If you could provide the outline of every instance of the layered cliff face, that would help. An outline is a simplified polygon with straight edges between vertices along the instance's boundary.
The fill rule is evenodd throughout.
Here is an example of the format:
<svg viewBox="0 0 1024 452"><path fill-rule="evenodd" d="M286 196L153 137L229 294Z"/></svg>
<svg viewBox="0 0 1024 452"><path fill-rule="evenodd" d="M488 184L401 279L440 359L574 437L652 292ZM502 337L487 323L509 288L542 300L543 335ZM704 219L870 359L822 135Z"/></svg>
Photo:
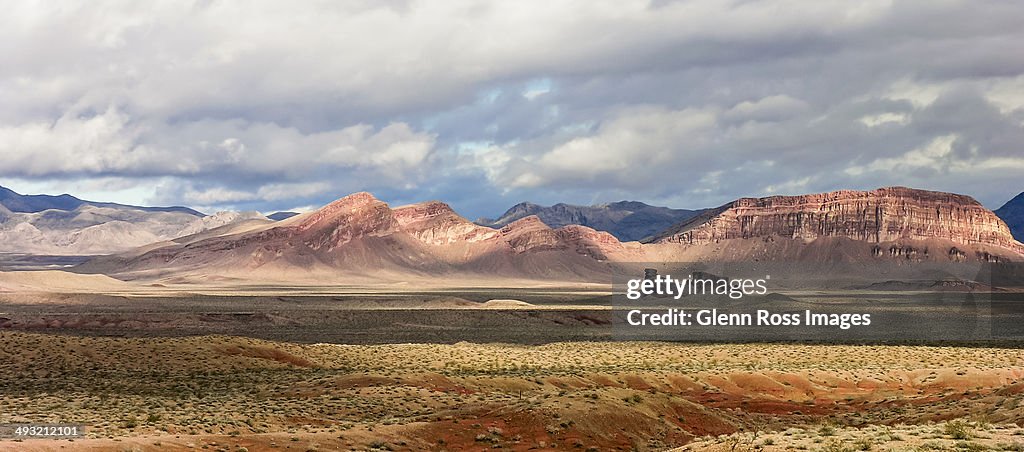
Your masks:
<svg viewBox="0 0 1024 452"><path fill-rule="evenodd" d="M969 245L973 244L996 246L1018 253L1024 252L1024 246L1014 240L1007 226L995 215L969 196L897 187L867 191L842 191L800 196L775 196L763 198L743 198L707 212L668 230L652 241L656 243L706 244L725 240L764 237L778 237L809 241L825 237L835 237L876 244L904 240L942 240Z"/></svg>
<svg viewBox="0 0 1024 452"><path fill-rule="evenodd" d="M532 251L561 249L566 246L559 238L555 231L544 223L535 214L513 222L501 228L500 233L501 239L510 246L512 251L517 254Z"/></svg>
<svg viewBox="0 0 1024 452"><path fill-rule="evenodd" d="M361 192L340 199L306 216L295 217L297 225L289 226L297 236L301 236L305 244L314 250L330 251L355 239L367 236L384 236L395 232L400 227L388 205L365 192Z"/></svg>
<svg viewBox="0 0 1024 452"><path fill-rule="evenodd" d="M464 242L477 242L492 239L499 234L493 229L477 225L458 215L447 204L437 201L428 202L395 208L393 213L401 229L425 243L433 245L443 245Z"/></svg>
<svg viewBox="0 0 1024 452"><path fill-rule="evenodd" d="M224 227L173 242L87 263L81 271L145 278L170 275L217 276L270 279L311 278L329 282L354 277L436 277L445 275L597 281L607 281L615 265L627 266L635 262L838 262L869 263L884 259L951 262L997 260L1024 261L1024 246L1012 239L1006 225L970 197L902 188L888 188L865 192L843 191L812 195L740 199L684 223L650 243L621 242L611 234L580 225L552 228L536 216L526 216L497 229L477 225L456 214L448 205L435 201L394 208L366 193L351 194L316 211L277 222L259 222L235 228Z"/></svg>
<svg viewBox="0 0 1024 452"><path fill-rule="evenodd" d="M630 247L622 243L615 237L607 232L594 230L588 227L577 225L568 225L556 230L556 235L563 241L572 245L577 253L589 256L602 261L625 252L640 250L640 247ZM637 245L634 241L633 245Z"/></svg>

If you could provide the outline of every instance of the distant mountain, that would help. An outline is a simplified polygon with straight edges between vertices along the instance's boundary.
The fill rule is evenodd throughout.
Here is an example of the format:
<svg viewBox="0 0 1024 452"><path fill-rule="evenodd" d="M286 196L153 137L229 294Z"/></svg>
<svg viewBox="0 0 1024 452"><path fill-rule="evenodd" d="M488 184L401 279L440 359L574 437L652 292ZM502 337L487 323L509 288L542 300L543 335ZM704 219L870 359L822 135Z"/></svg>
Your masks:
<svg viewBox="0 0 1024 452"><path fill-rule="evenodd" d="M781 258L804 260L843 256L860 261L869 256L917 260L998 260L1007 256L1016 261L1024 254L1024 245L1014 239L1006 225L993 213L969 196L901 187L887 187L869 191L844 190L806 195L739 199L682 222L658 235L651 242L655 244L679 244L694 248L705 247L713 250L720 260L777 260ZM827 248L804 246L815 242L830 244Z"/></svg>
<svg viewBox="0 0 1024 452"><path fill-rule="evenodd" d="M498 228L531 215L536 215L544 223L554 228L570 225L580 225L607 232L622 241L638 241L652 236L682 221L700 214L704 210L689 210L652 206L641 202L631 201L621 201L612 203L588 206L580 206L561 203L548 207L526 202L515 205L496 220L481 218L475 222L480 225Z"/></svg>
<svg viewBox="0 0 1024 452"><path fill-rule="evenodd" d="M0 252L15 253L61 255L86 255L115 253L204 231L241 221L270 221L257 213L222 212L211 216L205 216L194 210L182 207L144 207L110 203L84 201L69 195L21 195L0 186Z"/></svg>
<svg viewBox="0 0 1024 452"><path fill-rule="evenodd" d="M276 212L267 216L268 219L275 221L279 221L287 219L300 214L298 212L283 211L281 212Z"/></svg>
<svg viewBox="0 0 1024 452"><path fill-rule="evenodd" d="M442 202L435 201L393 208L366 192L349 195L312 212L277 222L244 222L117 255L96 258L76 268L79 272L108 274L123 279L183 278L205 281L223 277L269 281L299 281L349 284L382 280L435 282L442 278L458 278L461 283L500 279L608 282L615 272L642 262L772 262L787 266L794 262L827 263L853 263L866 272L885 262L901 266L911 262L951 263L967 261L1022 261L1024 245L1014 240L1005 224L969 196L896 187L867 191L846 190L808 195L742 198L679 223L647 243L622 243L609 233L576 224L553 228L532 214L496 229L471 223ZM521 204L515 211L536 211L536 207Z"/></svg>
<svg viewBox="0 0 1024 452"><path fill-rule="evenodd" d="M79 267L78 272L118 274L126 278L159 276L163 274L186 274L201 278L222 275L235 275L242 278L258 277L271 280L322 278L326 281L342 280L355 281L365 278L421 277L433 278L441 274L457 274L477 277L534 278L572 280L606 270L602 261L613 255L625 255L630 250L609 234L580 226L552 229L533 216L516 221L498 230L474 224L458 215L446 204L434 201L394 208L366 193L356 193L337 200L318 210L278 222L215 234L199 234L196 239L186 238L124 254L97 258Z"/></svg>
<svg viewBox="0 0 1024 452"><path fill-rule="evenodd" d="M67 211L73 210L84 205L96 207L125 208L150 212L179 212L201 217L205 215L190 208L178 206L166 207L150 207L134 206L115 203L87 201L67 194L57 195L22 195L0 185L0 204L10 211L17 213L35 213L52 209Z"/></svg>
<svg viewBox="0 0 1024 452"><path fill-rule="evenodd" d="M253 211L245 212L223 211L190 222L184 229L175 232L176 237L188 236L224 226L250 220L260 220L269 224L269 219L258 212Z"/></svg>
<svg viewBox="0 0 1024 452"><path fill-rule="evenodd" d="M1024 241L1024 191L993 212L1007 224L1016 240L1020 241Z"/></svg>

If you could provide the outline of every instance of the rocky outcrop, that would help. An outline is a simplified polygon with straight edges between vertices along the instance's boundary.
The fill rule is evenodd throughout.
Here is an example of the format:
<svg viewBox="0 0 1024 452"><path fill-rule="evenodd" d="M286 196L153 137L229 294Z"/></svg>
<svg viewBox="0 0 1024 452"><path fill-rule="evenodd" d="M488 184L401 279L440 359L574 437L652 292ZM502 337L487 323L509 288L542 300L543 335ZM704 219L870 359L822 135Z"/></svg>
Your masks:
<svg viewBox="0 0 1024 452"><path fill-rule="evenodd" d="M899 187L890 187L867 191L846 190L801 196L774 196L762 198L743 198L707 212L667 230L652 241L658 243L704 244L726 240L762 237L780 237L809 241L824 237L837 237L872 243L892 242L902 240L925 240L940 239L963 244L975 244L996 246L1018 253L1024 253L1024 245L1014 240L1007 226L995 215L969 196Z"/></svg>
<svg viewBox="0 0 1024 452"><path fill-rule="evenodd" d="M267 222L257 227L192 239L89 262L81 271L123 275L129 278L144 275L188 274L205 278L211 275L264 279L314 276L326 280L361 278L454 275L572 280L608 280L612 266L641 262L756 261L867 262L881 258L905 261L942 260L946 262L1024 260L1024 246L1010 238L1005 225L969 197L901 188L892 188L863 192L845 191L794 197L745 198L707 212L675 229L652 243L622 242L609 233L574 224L553 229L534 214L517 220L497 229L476 225L455 213L446 203L433 201L394 208L366 193L352 194L315 211L278 222Z"/></svg>
<svg viewBox="0 0 1024 452"><path fill-rule="evenodd" d="M501 216L496 219L488 218L478 218L475 223L485 226L499 228L523 218L540 213L546 208L540 205L529 202L522 202L513 206L504 212Z"/></svg>
<svg viewBox="0 0 1024 452"><path fill-rule="evenodd" d="M511 277L542 274L546 277L563 278L578 271L597 271L592 266L626 249L614 236L582 226L568 226L554 230L532 215L497 229L476 225L457 214L445 203L434 201L393 208L368 193L356 193L333 202L316 211L279 222L266 224L254 230L177 243L113 258L99 259L83 266L81 271L114 273L149 272L191 272L252 275L253 271L267 270L269 275L277 277L291 270L327 273L372 275L387 272L407 271L419 273L461 271ZM543 262L557 262L557 270L551 272Z"/></svg>
<svg viewBox="0 0 1024 452"><path fill-rule="evenodd" d="M512 251L517 254L534 251L564 249L566 246L553 229L541 221L539 217L531 215L508 224L500 229L500 238L510 246Z"/></svg>
<svg viewBox="0 0 1024 452"><path fill-rule="evenodd" d="M447 204L437 201L423 203L399 207L393 210L396 219L401 229L425 243L433 245L443 245L464 242L477 242L491 239L497 236L498 232L493 229L477 225L458 215Z"/></svg>
<svg viewBox="0 0 1024 452"><path fill-rule="evenodd" d="M608 259L610 254L626 251L626 247L615 237L607 232L594 230L588 227L577 225L569 225L556 230L556 234L560 240L573 245L576 252L580 254L590 256L599 260L604 260Z"/></svg>
<svg viewBox="0 0 1024 452"><path fill-rule="evenodd" d="M509 209L499 218L495 220L484 218L478 219L476 223L489 227L500 228L520 219L535 215L544 223L554 228L572 225L580 225L607 232L622 241L640 240L651 236L681 221L697 215L700 211L651 206L644 203L632 201L622 201L613 203L588 206L580 206L560 203L547 207L527 202L518 204Z"/></svg>
<svg viewBox="0 0 1024 452"><path fill-rule="evenodd" d="M294 226L289 226L302 236L307 246L314 250L326 249L330 251L355 239L366 236L386 236L398 230L399 224L388 205L365 192L359 192L335 201L305 217L296 217L302 220Z"/></svg>
<svg viewBox="0 0 1024 452"><path fill-rule="evenodd" d="M510 246L512 251L516 253L523 253L532 251L555 250L566 250L598 260L608 259L610 255L628 250L617 238L606 232L595 230L586 226L570 225L554 229L543 222L535 215L520 219L500 229L501 239Z"/></svg>

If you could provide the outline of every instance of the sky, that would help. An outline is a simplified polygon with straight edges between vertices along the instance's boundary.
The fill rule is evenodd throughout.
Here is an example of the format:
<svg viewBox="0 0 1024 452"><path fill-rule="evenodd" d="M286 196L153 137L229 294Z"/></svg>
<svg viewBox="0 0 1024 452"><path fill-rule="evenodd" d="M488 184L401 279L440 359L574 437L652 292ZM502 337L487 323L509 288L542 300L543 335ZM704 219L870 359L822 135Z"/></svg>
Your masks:
<svg viewBox="0 0 1024 452"><path fill-rule="evenodd" d="M591 204L631 199L678 208L715 207L736 198L898 185L969 194L993 210L1024 189L1024 2L977 0L804 0L523 0L119 1L23 1L6 4L0 29L0 184L24 193L69 193L88 199L148 205L186 205L205 211L311 209L350 193L367 190L394 205L440 199L467 217L496 216L517 202Z"/></svg>

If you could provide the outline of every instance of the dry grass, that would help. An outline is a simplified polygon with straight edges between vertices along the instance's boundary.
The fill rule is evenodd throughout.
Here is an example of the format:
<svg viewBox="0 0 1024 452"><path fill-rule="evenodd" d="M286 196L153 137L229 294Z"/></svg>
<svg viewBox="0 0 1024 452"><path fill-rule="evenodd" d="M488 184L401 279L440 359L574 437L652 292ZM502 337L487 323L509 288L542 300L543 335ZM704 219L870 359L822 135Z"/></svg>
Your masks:
<svg viewBox="0 0 1024 452"><path fill-rule="evenodd" d="M145 338L91 338L0 332L0 422L73 422L88 425L88 438L75 441L75 449L131 447L169 449L207 448L224 450L299 447L324 450L369 448L462 450L466 448L609 450L665 450L673 447L784 450L914 450L921 447L1016 447L1014 424L1024 418L1022 349L888 346L771 345L696 345L653 343L565 343L536 346L493 344L343 346L283 344L238 337ZM20 448L37 448L65 441L25 441Z"/></svg>
<svg viewBox="0 0 1024 452"><path fill-rule="evenodd" d="M928 422L916 425L899 424L892 426L870 425L859 428L845 427L824 434L817 429L791 428L778 432L742 433L701 438L676 451L762 451L766 452L795 450L800 451L847 452L864 451L905 451L916 452L939 451L1024 451L1024 430L1013 424L994 425L981 421L962 420L958 419L940 423Z"/></svg>

